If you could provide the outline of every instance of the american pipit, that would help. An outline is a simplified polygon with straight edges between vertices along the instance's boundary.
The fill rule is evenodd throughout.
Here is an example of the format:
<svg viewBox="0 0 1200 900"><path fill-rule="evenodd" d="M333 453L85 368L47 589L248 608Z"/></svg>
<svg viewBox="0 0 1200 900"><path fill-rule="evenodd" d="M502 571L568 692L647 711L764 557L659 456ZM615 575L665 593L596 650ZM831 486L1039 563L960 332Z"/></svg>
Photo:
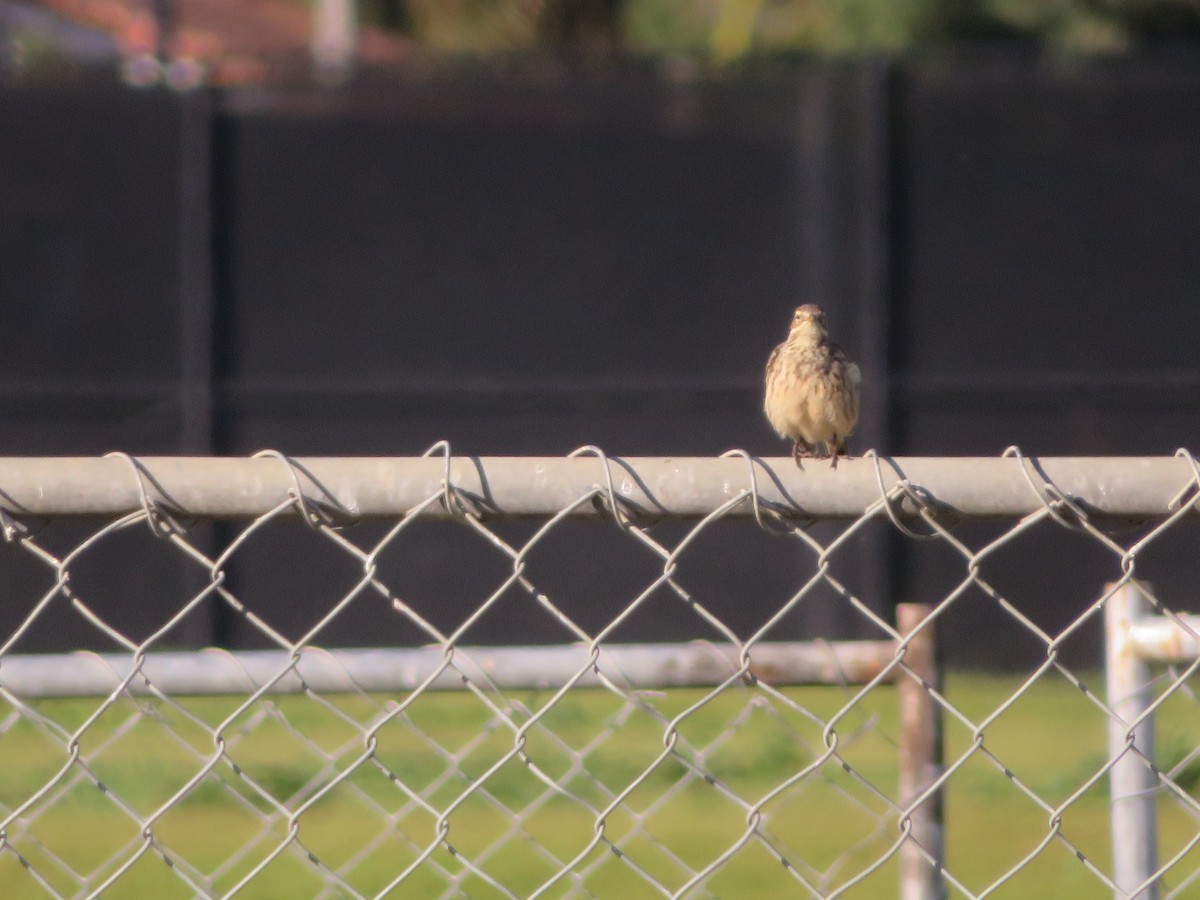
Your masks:
<svg viewBox="0 0 1200 900"><path fill-rule="evenodd" d="M794 440L792 455L798 466L801 458L816 456L817 444L822 444L836 469L838 455L846 452L846 438L853 432L858 420L861 389L861 374L859 368L828 336L825 313L819 306L808 304L796 308L786 340L773 349L766 366L764 409L768 420L780 436Z"/></svg>

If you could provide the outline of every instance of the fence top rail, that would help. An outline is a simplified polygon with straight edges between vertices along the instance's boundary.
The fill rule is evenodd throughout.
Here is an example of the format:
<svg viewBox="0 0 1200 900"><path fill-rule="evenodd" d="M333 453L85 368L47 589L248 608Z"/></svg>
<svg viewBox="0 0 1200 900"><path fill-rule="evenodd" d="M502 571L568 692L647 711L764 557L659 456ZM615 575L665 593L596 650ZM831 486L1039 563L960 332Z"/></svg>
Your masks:
<svg viewBox="0 0 1200 900"><path fill-rule="evenodd" d="M835 470L825 460L806 460L800 469L791 459L736 456L693 458L604 457L594 454L563 457L486 457L452 456L345 458L291 458L276 454L248 457L0 457L0 509L17 516L113 516L142 510L148 504L198 518L244 519L264 515L302 492L306 501L350 518L397 517L420 507L422 516L453 517L468 509L484 517L542 517L566 511L578 516L607 516L613 499L627 516L698 518L732 503L727 515L747 517L756 513L751 495L778 514L793 517L858 517L889 492L897 513L912 516L922 503L974 517L1011 517L1029 514L1060 497L1069 498L1089 514L1101 516L1159 518L1197 500L1198 478L1194 458L1182 453L1173 457L862 457L842 460ZM431 497L445 496L447 475L455 503L429 503Z"/></svg>

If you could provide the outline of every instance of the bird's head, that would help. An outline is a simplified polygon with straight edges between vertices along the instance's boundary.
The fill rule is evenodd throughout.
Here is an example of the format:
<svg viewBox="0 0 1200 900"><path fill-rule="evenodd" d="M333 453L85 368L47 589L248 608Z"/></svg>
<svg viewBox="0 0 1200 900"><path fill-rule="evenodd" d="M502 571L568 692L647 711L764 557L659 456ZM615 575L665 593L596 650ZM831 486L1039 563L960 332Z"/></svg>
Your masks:
<svg viewBox="0 0 1200 900"><path fill-rule="evenodd" d="M815 304L805 304L795 310L789 331L789 335L802 336L808 336L813 339L819 339L825 335L827 331L825 311L819 306Z"/></svg>

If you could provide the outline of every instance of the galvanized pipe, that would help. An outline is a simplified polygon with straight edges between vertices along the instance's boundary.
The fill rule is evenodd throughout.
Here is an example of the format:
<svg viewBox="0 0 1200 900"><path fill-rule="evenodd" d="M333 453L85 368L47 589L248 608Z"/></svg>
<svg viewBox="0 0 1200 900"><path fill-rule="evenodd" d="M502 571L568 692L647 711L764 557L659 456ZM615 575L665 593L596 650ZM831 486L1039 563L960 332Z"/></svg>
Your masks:
<svg viewBox="0 0 1200 900"><path fill-rule="evenodd" d="M1114 591L1105 604L1106 662L1106 684L1108 705L1117 718L1110 718L1107 725L1109 759L1115 759L1109 773L1111 800L1111 833L1113 853L1114 898L1136 897L1142 900L1158 900L1159 882L1150 880L1158 866L1156 800L1157 775L1146 762L1155 760L1153 717L1146 714L1154 700L1153 678L1149 665L1130 640L1131 627L1145 616L1150 607L1142 588L1134 582L1127 582Z"/></svg>
<svg viewBox="0 0 1200 900"><path fill-rule="evenodd" d="M900 757L899 790L900 800L906 807L931 789L943 775L943 710L930 691L942 692L942 673L934 623L921 627L934 608L925 604L898 604L897 609L897 626L901 634L910 639L903 661L921 681L906 674L897 679L900 707ZM909 838L900 849L900 900L942 900L948 895L942 868L945 864L944 797L940 789L931 793L911 811L911 829Z"/></svg>
<svg viewBox="0 0 1200 900"><path fill-rule="evenodd" d="M465 676L477 685L493 685L502 689L558 689L589 664L590 652L585 644L501 647L470 646L454 648L451 667L442 668L448 654L440 647L329 650L307 647L290 671L291 654L281 650L237 651L216 650L149 652L128 687L128 692L142 696L154 688L170 696L247 694L274 680L270 693L297 693L306 689L325 694L357 691L391 693L413 691L435 672L441 671L426 690L462 690ZM710 687L722 683L740 669L739 650L731 645L696 642L685 644L603 644L597 666L609 680L635 688ZM863 683L875 677L894 658L895 644L885 641L771 642L752 646L750 674L772 685ZM134 655L80 652L65 654L11 654L0 659L0 689L24 700L60 697L107 696L133 671ZM602 685L596 669L589 669L575 685L583 689Z"/></svg>
<svg viewBox="0 0 1200 900"><path fill-rule="evenodd" d="M1196 477L1184 458L1049 458L1023 461L1013 458L899 458L843 460L834 471L826 461L807 460L801 470L788 458L755 459L753 468L759 500L776 511L794 517L856 517L904 478L937 509L972 517L1022 516L1044 507L1044 478L1094 516L1160 518ZM151 501L196 517L237 519L258 516L287 501L297 482L306 497L353 517L396 517L441 492L447 464L442 457L300 458L286 462L278 458L145 457L138 460L143 489ZM629 516L703 517L751 488L751 463L744 458L609 458L607 464L593 456L572 457L453 457L448 474L459 498L482 515L545 516L560 512L593 491L607 499L610 472L613 497ZM42 516L88 515L113 516L143 508L139 482L129 458L0 458L0 507L11 513ZM573 516L601 515L606 504L601 499L576 506ZM753 516L753 506L747 499L729 511L730 516ZM895 511L908 516L917 507L902 498ZM436 503L425 514L444 517L455 514Z"/></svg>
<svg viewBox="0 0 1200 900"><path fill-rule="evenodd" d="M1200 615L1179 615L1178 619L1186 629L1171 618L1163 616L1150 616L1133 622L1128 629L1127 640L1135 653L1144 660L1166 663L1181 663L1194 661L1200 654Z"/></svg>

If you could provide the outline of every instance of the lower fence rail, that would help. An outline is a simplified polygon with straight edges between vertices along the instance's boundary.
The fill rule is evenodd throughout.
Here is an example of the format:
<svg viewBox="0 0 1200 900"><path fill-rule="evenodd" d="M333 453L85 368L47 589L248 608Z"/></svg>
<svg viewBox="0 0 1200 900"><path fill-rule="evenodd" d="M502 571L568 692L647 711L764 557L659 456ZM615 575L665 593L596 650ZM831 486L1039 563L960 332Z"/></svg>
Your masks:
<svg viewBox="0 0 1200 900"><path fill-rule="evenodd" d="M698 641L687 644L625 644L504 647L471 646L400 649L327 649L309 647L300 652L203 650L125 654L104 653L18 654L6 657L0 667L0 694L19 711L38 701L92 697L160 698L177 707L183 697L271 697L305 694L328 703L339 694L402 696L414 691L502 693L605 689L635 704L646 691L727 687L732 683L769 684L773 692L799 686L898 685L900 820L900 895L905 898L943 897L941 802L930 790L940 775L940 707L928 701L926 690L940 683L933 627L917 630L931 612L927 606L901 605L898 622L906 642L866 641L765 642L749 647ZM27 808L8 818L6 835L16 843L34 841L38 815ZM698 755L674 752L691 777L715 785L717 778L703 762L717 747L714 740ZM81 763L78 775L58 795L90 781L89 767ZM215 879L194 873L196 889L211 894ZM149 820L140 835L177 866L153 837ZM165 720L159 711L143 706L144 716ZM671 723L667 723L666 741L679 739ZM337 891L341 879L331 877L324 887ZM226 740L220 727L211 734L219 745ZM528 722L517 730L522 744ZM363 743L371 745L377 725ZM52 893L58 893L47 880L41 883ZM536 770L531 757L519 757ZM620 857L621 842L611 847ZM107 791L98 779L91 784Z"/></svg>

